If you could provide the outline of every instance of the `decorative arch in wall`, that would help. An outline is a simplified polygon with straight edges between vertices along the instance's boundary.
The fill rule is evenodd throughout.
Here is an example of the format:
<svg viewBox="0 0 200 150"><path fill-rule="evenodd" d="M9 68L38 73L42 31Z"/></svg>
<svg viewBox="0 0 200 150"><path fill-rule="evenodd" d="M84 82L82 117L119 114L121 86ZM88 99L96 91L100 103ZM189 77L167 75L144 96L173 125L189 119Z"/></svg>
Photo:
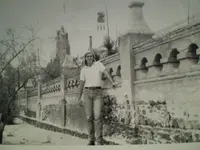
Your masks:
<svg viewBox="0 0 200 150"><path fill-rule="evenodd" d="M109 68L109 73L112 78L113 68Z"/></svg>
<svg viewBox="0 0 200 150"><path fill-rule="evenodd" d="M147 68L146 64L148 61L146 57L143 57L141 61L141 63L140 67L142 71L147 72L148 70L148 66Z"/></svg>
<svg viewBox="0 0 200 150"><path fill-rule="evenodd" d="M190 56L195 56L193 57L197 56L196 51L199 47L196 45L198 44L192 43L188 46L188 53L192 55Z"/></svg>
<svg viewBox="0 0 200 150"><path fill-rule="evenodd" d="M180 52L175 48L173 49L172 50L170 53L168 60L169 63L172 63L175 68L178 68L180 64L180 62L177 58L177 56Z"/></svg>
<svg viewBox="0 0 200 150"><path fill-rule="evenodd" d="M191 43L188 47L188 53L187 54L189 58L192 58L190 60L195 64L197 64L199 60L199 56L197 54L197 49L199 48L197 44L193 43Z"/></svg>
<svg viewBox="0 0 200 150"><path fill-rule="evenodd" d="M117 76L121 76L121 66L120 64L117 68L116 74Z"/></svg>
<svg viewBox="0 0 200 150"><path fill-rule="evenodd" d="M160 70L162 70L163 66L161 63L162 56L159 52L158 55L157 53L154 59L153 65L159 69Z"/></svg>
<svg viewBox="0 0 200 150"><path fill-rule="evenodd" d="M188 58L192 58L189 60L191 61L195 64L197 64L199 60L199 55L198 57L196 50L197 52L198 47L199 48L197 44L193 43L192 43L188 46L188 50L187 54Z"/></svg>

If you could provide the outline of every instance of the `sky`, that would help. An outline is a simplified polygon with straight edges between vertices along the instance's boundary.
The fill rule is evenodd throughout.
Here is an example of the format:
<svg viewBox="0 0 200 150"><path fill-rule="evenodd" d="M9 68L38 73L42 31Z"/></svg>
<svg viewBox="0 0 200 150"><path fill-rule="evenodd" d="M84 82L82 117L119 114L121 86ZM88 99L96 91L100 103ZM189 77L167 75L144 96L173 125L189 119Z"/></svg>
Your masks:
<svg viewBox="0 0 200 150"><path fill-rule="evenodd" d="M15 30L17 34L22 35L26 34L24 27L24 25L30 26L37 30L37 36L39 36L41 40L36 46L40 49L41 64L46 65L51 58L55 57L56 49L56 42L54 39L56 35L56 31L63 25L66 32L68 32L72 56L81 56L88 50L89 44L89 36L92 36L93 40L93 48L101 46L104 36L107 35L107 31L101 32L97 31L97 25L96 21L97 17L97 12L101 11L105 11L105 6L107 6L110 31L110 35L114 41L117 35L124 33L128 28L128 19L130 11L128 4L134 0L0 0L0 41L4 38L6 29L11 28ZM165 28L183 19L187 18L188 10L188 0L137 0L145 3L143 10L143 14L146 21L151 30L155 32ZM200 0L190 0L189 5L190 11L190 15L200 13ZM67 5L64 12L63 4Z"/></svg>

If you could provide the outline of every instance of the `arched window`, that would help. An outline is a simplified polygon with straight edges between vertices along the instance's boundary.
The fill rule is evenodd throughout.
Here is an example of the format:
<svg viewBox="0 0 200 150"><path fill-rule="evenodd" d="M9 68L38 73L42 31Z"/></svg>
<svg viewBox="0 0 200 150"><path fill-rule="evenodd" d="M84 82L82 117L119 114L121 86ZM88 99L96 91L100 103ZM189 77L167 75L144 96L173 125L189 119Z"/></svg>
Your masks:
<svg viewBox="0 0 200 150"><path fill-rule="evenodd" d="M193 43L189 45L188 50L188 58L192 58L189 60L191 61L195 64L197 64L199 60L199 56L198 56L196 51L199 47L194 43Z"/></svg>
<svg viewBox="0 0 200 150"><path fill-rule="evenodd" d="M178 53L179 55L179 51L175 48L173 49L172 50L170 53L168 60L169 63L172 63L175 68L178 68L180 63L180 62L177 58Z"/></svg>
<svg viewBox="0 0 200 150"><path fill-rule="evenodd" d="M121 76L121 66L120 64L117 68L116 74L117 76Z"/></svg>
<svg viewBox="0 0 200 150"><path fill-rule="evenodd" d="M112 78L113 69L111 68L109 68L109 73Z"/></svg>
<svg viewBox="0 0 200 150"><path fill-rule="evenodd" d="M157 53L159 54L155 54L157 55L155 56L153 64L158 68L161 70L163 66L161 63L162 56L160 55L162 54Z"/></svg>
<svg viewBox="0 0 200 150"><path fill-rule="evenodd" d="M70 81L72 82L71 85L73 89L75 85L74 86L75 80Z"/></svg>
<svg viewBox="0 0 200 150"><path fill-rule="evenodd" d="M170 51L170 57L169 55L168 61L172 62L177 61L178 61L177 58L178 53L179 55L179 51L176 49L172 49L171 53Z"/></svg>
<svg viewBox="0 0 200 150"><path fill-rule="evenodd" d="M188 53L189 53L191 57L196 57L197 56L196 51L199 47L194 43L193 43L189 45L188 49Z"/></svg>
<svg viewBox="0 0 200 150"><path fill-rule="evenodd" d="M162 58L161 54L156 54L155 58L154 59L154 65L161 65L161 62L160 61Z"/></svg>
<svg viewBox="0 0 200 150"><path fill-rule="evenodd" d="M142 61L141 59L141 65L140 66L141 70L146 71L148 71L148 67L147 69L146 64L148 61L146 57L143 57Z"/></svg>
<svg viewBox="0 0 200 150"><path fill-rule="evenodd" d="M68 88L71 88L71 81L68 81Z"/></svg>

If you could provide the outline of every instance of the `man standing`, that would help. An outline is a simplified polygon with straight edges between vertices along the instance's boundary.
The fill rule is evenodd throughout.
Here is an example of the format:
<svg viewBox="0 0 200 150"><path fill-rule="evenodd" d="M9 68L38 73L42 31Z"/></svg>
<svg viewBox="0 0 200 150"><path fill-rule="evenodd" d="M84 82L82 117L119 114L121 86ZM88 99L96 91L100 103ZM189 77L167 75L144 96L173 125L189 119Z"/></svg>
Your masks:
<svg viewBox="0 0 200 150"><path fill-rule="evenodd" d="M83 92L85 110L88 123L88 129L89 141L88 145L95 145L95 137L96 139L97 145L103 145L103 138L102 136L103 132L102 111L103 105L102 92L101 81L102 73L103 75L104 73L115 88L116 84L112 79L106 70L105 66L100 62L95 60L95 54L91 52L87 52L84 57L85 57L85 66L81 69L80 78L80 94L78 100L79 104L81 104L81 100L82 94Z"/></svg>

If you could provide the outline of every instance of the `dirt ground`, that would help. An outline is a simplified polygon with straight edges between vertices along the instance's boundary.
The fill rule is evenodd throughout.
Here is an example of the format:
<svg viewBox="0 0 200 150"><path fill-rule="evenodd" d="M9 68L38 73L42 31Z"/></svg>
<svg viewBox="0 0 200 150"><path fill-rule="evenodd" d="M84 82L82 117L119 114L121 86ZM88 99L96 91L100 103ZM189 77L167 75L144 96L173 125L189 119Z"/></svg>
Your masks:
<svg viewBox="0 0 200 150"><path fill-rule="evenodd" d="M17 120L17 125L7 125L5 128L3 135L3 144L10 145L22 144L25 145L87 145L87 140L65 134L49 131L43 129L37 128L21 121L22 120Z"/></svg>

